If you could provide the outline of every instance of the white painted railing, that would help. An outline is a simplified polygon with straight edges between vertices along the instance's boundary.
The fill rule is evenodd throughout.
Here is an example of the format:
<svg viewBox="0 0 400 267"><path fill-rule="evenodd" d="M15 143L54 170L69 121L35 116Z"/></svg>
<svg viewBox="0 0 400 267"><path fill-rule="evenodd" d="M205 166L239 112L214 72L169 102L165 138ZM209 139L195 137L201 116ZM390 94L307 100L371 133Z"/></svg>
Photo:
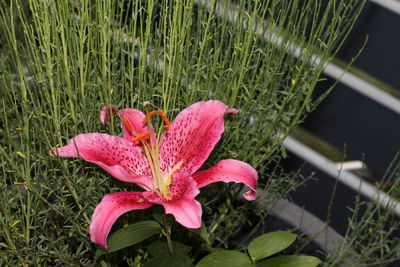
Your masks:
<svg viewBox="0 0 400 267"><path fill-rule="evenodd" d="M328 174L333 178L337 178L342 183L356 191L361 193L364 196L379 203L384 208L388 208L393 209L397 216L400 216L400 203L381 190L349 171L338 168L337 163L333 162L319 153L298 141L292 137L287 137L283 143L286 149L313 165L322 171Z"/></svg>
<svg viewBox="0 0 400 267"><path fill-rule="evenodd" d="M400 1L394 0L368 0L375 3L399 15L400 15Z"/></svg>

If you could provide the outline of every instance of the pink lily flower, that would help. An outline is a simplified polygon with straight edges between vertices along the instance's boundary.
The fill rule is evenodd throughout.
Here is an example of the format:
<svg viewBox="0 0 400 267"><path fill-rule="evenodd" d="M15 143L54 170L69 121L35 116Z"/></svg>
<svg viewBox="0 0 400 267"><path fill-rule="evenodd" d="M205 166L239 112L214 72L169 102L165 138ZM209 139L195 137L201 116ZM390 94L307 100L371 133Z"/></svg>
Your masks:
<svg viewBox="0 0 400 267"><path fill-rule="evenodd" d="M223 102L211 100L198 102L188 107L178 114L175 120L170 124L163 111L151 111L146 115L137 109L126 109L119 111L115 106L106 106L101 110L100 119L103 124L107 122L111 114L117 114L121 117L124 137L113 136L99 133L80 134L72 139L66 146L57 149L51 153L63 157L81 158L99 166L116 178L122 181L137 184L146 191L140 192L119 192L106 195L96 207L90 223L90 236L92 241L107 248L107 238L112 226L119 216L131 210L146 209L155 204L163 205L166 214L172 214L179 223L188 228L201 228L202 207L195 198L199 193L199 189L211 183L218 182L238 182L243 183L251 189L243 195L248 200L254 200L256 196L256 186L258 175L255 169L248 164L238 160L230 159L222 160L213 167L202 171L197 171L209 156L224 131L224 113L237 114L239 110L228 108ZM156 112L160 115L165 125L156 135L150 119Z"/></svg>

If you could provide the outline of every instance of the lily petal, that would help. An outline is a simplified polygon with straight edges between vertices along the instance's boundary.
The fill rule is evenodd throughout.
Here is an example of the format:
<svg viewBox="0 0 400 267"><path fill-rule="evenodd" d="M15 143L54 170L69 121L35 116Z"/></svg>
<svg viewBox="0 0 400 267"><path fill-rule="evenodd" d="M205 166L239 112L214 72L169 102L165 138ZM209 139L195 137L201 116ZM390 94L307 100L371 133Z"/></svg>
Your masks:
<svg viewBox="0 0 400 267"><path fill-rule="evenodd" d="M202 208L200 203L194 199L186 198L173 202L163 203L164 208L166 214L172 214L175 218L175 220L187 228L194 229L200 228L202 223L202 218L201 220L202 212Z"/></svg>
<svg viewBox="0 0 400 267"><path fill-rule="evenodd" d="M87 161L95 164L99 166L116 178L122 181L133 183L135 183L147 190L149 190L153 188L150 169L148 161L142 154L140 149L132 143L122 138L121 137L98 133L80 134L79 135L70 140L66 146L57 149L50 153L63 157L68 157L81 158Z"/></svg>
<svg viewBox="0 0 400 267"><path fill-rule="evenodd" d="M92 216L90 226L90 235L91 241L104 247L107 248L107 238L112 226L118 218L122 214L132 210L146 209L152 206L154 204L144 199L141 192L119 192L117 193L109 194L103 197L101 201L97 206Z"/></svg>
<svg viewBox="0 0 400 267"><path fill-rule="evenodd" d="M248 200L255 200L257 196L256 188L256 184L258 179L258 175L256 170L248 164L244 162L238 160L230 159L226 159L219 162L211 168L198 172L193 175L193 179L197 182L199 189L211 183L218 182L226 182L224 183L233 182L239 182L243 183L251 189L242 195Z"/></svg>
<svg viewBox="0 0 400 267"><path fill-rule="evenodd" d="M169 171L177 165L181 163L181 170L188 172L190 175L197 171L209 156L218 141L219 141L224 130L224 113L236 114L239 111L235 109L229 109L223 102L213 100L195 103L181 111L165 133L160 150L160 156L161 168L165 171Z"/></svg>
<svg viewBox="0 0 400 267"><path fill-rule="evenodd" d="M165 199L154 192L144 192L143 194L149 201L163 206L166 214L172 214L177 222L188 228L197 228L201 227L202 208L200 203L194 199L199 194L199 190L195 181L191 178L187 172L181 172L173 174L172 181L168 189L169 199Z"/></svg>

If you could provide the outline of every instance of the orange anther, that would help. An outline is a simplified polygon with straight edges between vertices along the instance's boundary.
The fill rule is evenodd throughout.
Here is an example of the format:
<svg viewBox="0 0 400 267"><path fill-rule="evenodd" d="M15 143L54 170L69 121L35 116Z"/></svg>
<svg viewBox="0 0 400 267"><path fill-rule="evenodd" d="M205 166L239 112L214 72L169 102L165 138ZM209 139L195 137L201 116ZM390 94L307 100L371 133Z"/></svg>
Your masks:
<svg viewBox="0 0 400 267"><path fill-rule="evenodd" d="M124 124L124 125L131 133L133 130L133 129L129 121L126 117L123 118Z"/></svg>
<svg viewBox="0 0 400 267"><path fill-rule="evenodd" d="M170 124L170 123L167 117L163 111L162 110L158 110L158 112L165 124L164 128L167 130L169 128Z"/></svg>
<svg viewBox="0 0 400 267"><path fill-rule="evenodd" d="M146 117L142 120L142 124L146 123L148 119L157 113L159 114L163 121L165 125L164 128L166 131L169 128L170 124L170 123L167 117L163 111L161 110L153 110L149 112Z"/></svg>
<svg viewBox="0 0 400 267"><path fill-rule="evenodd" d="M142 140L148 138L150 136L150 132L148 131L145 132L131 139L132 142L134 142Z"/></svg>
<svg viewBox="0 0 400 267"><path fill-rule="evenodd" d="M156 110L152 110L154 111L150 111L147 115L148 116L144 117L143 121L142 119L142 124L146 123L148 119L149 118L156 114Z"/></svg>

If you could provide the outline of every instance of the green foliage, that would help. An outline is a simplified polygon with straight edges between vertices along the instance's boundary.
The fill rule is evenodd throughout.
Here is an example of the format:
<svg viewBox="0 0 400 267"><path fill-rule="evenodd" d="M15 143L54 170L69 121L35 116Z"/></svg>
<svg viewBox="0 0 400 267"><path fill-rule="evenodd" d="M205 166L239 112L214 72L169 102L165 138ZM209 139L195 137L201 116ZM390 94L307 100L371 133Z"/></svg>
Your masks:
<svg viewBox="0 0 400 267"><path fill-rule="evenodd" d="M165 255L156 257L144 264L144 267L172 267L170 266L179 267L189 267L193 266L191 260L188 255L178 252L179 253L175 253L172 255Z"/></svg>
<svg viewBox="0 0 400 267"><path fill-rule="evenodd" d="M333 267L338 266L387 266L392 262L400 260L400 245L398 236L396 233L400 226L400 220L391 212L394 207L394 203L388 203L384 210L379 204L371 202L366 202L361 200L360 196L355 197L355 203L352 209L352 215L348 223L348 228L342 243L337 245L337 253L328 254L324 267L325 266ZM387 169L384 179L381 182L386 185L387 194L394 198L400 196L400 153L398 153Z"/></svg>
<svg viewBox="0 0 400 267"><path fill-rule="evenodd" d="M268 257L281 251L285 249L293 243L296 239L296 235L286 231L279 231L275 232L269 233L258 237L249 243L248 250L250 256L253 261L257 261L264 258Z"/></svg>
<svg viewBox="0 0 400 267"><path fill-rule="evenodd" d="M147 251L150 255L158 257L165 256L169 254L168 248L166 243L164 242L159 241L155 241L147 247ZM190 247L180 243L172 241L172 245L174 253L174 254L177 253L188 254L191 249Z"/></svg>
<svg viewBox="0 0 400 267"><path fill-rule="evenodd" d="M114 119L103 129L98 121L101 106L112 104L122 107L142 108L142 101L149 101L158 108L165 110L170 118L187 105L199 100L218 99L242 111L234 117L227 117L225 135L205 166L212 165L221 158L235 158L246 161L257 168L260 176L260 188L264 187L276 198L282 197L305 181L297 178L297 173L285 174L278 166L282 141L304 118L315 106L312 95L325 63L332 59L349 32L364 4L363 0L329 1L323 6L321 1L238 1L238 6L226 1L213 1L214 5L203 5L204 1L182 1L168 0L158 1L108 0L100 1L11 0L0 2L0 202L0 265L64 266L93 264L96 248L88 239L88 227L93 209L105 194L127 190L138 190L137 186L117 181L95 166L78 160L66 160L49 156L49 151L80 133L97 132L120 134L119 123ZM227 247L229 240L248 220L246 211L262 209L250 203L242 204L236 200L241 188L223 184L202 190L201 200L204 205L204 220L207 227L199 234L215 247ZM147 247L149 239L135 245L135 253L126 249L102 257L109 259L116 253L119 261L132 265L148 261ZM124 230L123 225L151 218L151 211L137 211L121 216L114 228ZM179 240L189 239L195 243L197 239L184 231ZM298 57L293 56L293 45L300 47ZM321 58L320 62L313 62L315 53ZM279 44L270 40L271 36L280 40ZM234 20L228 14L237 14ZM188 259L182 256L182 263Z"/></svg>
<svg viewBox="0 0 400 267"><path fill-rule="evenodd" d="M101 256L110 253L120 250L133 245L139 243L160 232L162 227L155 221L142 221L137 223L129 225L115 232L109 236L108 241L108 246L106 250L99 248L96 252L95 257L96 259Z"/></svg>
<svg viewBox="0 0 400 267"><path fill-rule="evenodd" d="M207 244L211 246L210 236L207 229L206 224L205 226L204 222L203 222L201 227L197 229L194 229L190 230L192 231L200 236Z"/></svg>
<svg viewBox="0 0 400 267"><path fill-rule="evenodd" d="M260 262L258 262L256 266L259 267L315 267L321 263L321 261L317 258L309 256L294 255L290 255L288 256L280 256L267 260Z"/></svg>
<svg viewBox="0 0 400 267"><path fill-rule="evenodd" d="M238 251L222 250L224 251L217 251L212 253L205 257L197 264L196 263L196 267L212 267L223 266L242 267L249 267L254 266L254 265L248 256Z"/></svg>
<svg viewBox="0 0 400 267"><path fill-rule="evenodd" d="M282 251L292 244L296 240L296 235L286 231L278 231L276 232L268 233L260 236L251 241L247 249L249 256L238 251L226 250L213 252L202 259L195 267L200 267L235 266L262 267L314 267L323 262L319 259L311 256L289 255L279 256L266 260L260 262L260 260Z"/></svg>

